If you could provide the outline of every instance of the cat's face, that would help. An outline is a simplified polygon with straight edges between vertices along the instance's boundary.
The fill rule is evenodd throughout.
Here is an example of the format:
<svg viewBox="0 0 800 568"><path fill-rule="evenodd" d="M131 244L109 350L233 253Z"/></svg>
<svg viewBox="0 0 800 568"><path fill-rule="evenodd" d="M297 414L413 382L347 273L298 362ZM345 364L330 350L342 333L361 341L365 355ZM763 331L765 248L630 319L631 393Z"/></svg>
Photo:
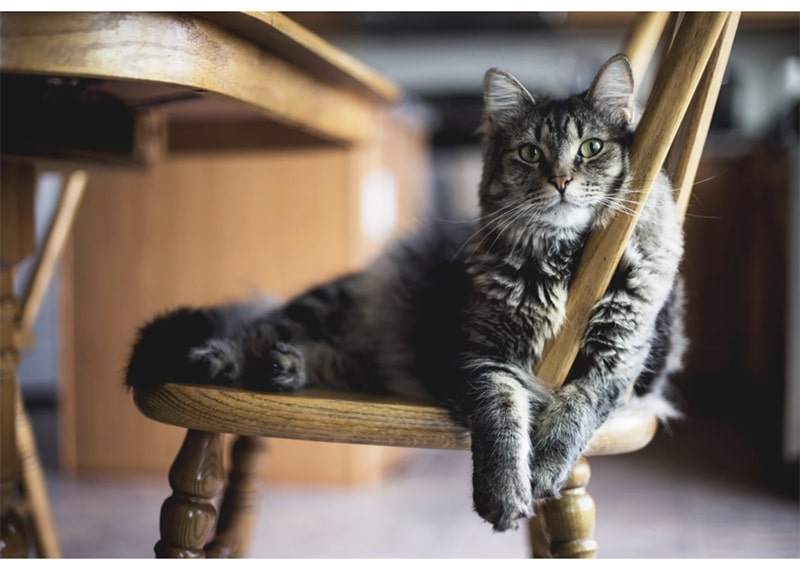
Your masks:
<svg viewBox="0 0 800 568"><path fill-rule="evenodd" d="M484 219L495 217L507 218L509 223L529 229L546 227L583 230L602 208L620 209L624 203L619 191L627 177L628 152L633 126L633 80L627 59L618 55L605 64L586 93L561 100L537 102L514 77L503 71L491 70L486 74L484 97L484 128L487 138L483 180L481 186L481 203Z"/></svg>

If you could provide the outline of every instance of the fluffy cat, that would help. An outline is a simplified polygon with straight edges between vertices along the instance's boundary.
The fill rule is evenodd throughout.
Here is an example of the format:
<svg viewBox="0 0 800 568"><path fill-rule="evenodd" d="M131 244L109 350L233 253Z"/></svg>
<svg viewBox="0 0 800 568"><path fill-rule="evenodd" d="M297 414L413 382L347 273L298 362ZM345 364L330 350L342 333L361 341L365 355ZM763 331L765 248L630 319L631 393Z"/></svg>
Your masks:
<svg viewBox="0 0 800 568"><path fill-rule="evenodd" d="M494 68L485 73L483 127L485 143L480 191L480 217L474 225L434 224L394 245L365 269L314 288L281 305L247 304L174 310L141 328L127 369L127 385L144 391L168 381L234 384L263 391L289 391L311 386L425 396L442 406L471 433L474 509L499 532L516 526L519 519L532 515L532 500L555 496L594 432L624 400L626 389L635 382L634 399L647 399L668 410L663 391L667 375L678 368L684 344L678 267L682 253L682 234L670 184L663 174L657 179L607 293L595 307L576 362L564 387L549 393L532 373L546 341L562 326L568 286L589 231L607 224L613 213L626 214L628 197L639 188L629 188L628 156L635 127L632 72L625 56L614 56L601 68L588 91L562 100L537 100L509 73Z"/></svg>

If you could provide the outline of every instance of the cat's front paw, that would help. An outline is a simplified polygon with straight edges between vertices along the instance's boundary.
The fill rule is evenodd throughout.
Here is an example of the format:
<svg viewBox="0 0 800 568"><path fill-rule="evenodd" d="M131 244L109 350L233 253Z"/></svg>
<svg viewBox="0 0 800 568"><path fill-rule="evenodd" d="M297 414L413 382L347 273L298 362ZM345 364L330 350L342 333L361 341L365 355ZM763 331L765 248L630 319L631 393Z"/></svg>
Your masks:
<svg viewBox="0 0 800 568"><path fill-rule="evenodd" d="M532 487L534 499L559 498L561 489L571 473L574 462L578 459L581 451L568 441L560 440L552 436L542 436L533 440L533 460L531 466L531 473Z"/></svg>
<svg viewBox="0 0 800 568"><path fill-rule="evenodd" d="M230 382L241 376L242 366L242 357L237 347L233 342L226 339L214 338L197 347L191 348L188 354L189 372L192 379L198 382Z"/></svg>
<svg viewBox="0 0 800 568"><path fill-rule="evenodd" d="M564 460L549 458L536 453L537 457L533 465L531 477L532 483L533 498L537 500L541 499L560 498L560 491L570 474L572 466L572 464Z"/></svg>
<svg viewBox="0 0 800 568"><path fill-rule="evenodd" d="M505 471L499 469L491 472L486 475L477 473L473 475L473 499L476 512L485 520L492 524L495 531L500 532L517 528L519 520L527 518L533 515L531 485L527 475L521 476L517 471Z"/></svg>

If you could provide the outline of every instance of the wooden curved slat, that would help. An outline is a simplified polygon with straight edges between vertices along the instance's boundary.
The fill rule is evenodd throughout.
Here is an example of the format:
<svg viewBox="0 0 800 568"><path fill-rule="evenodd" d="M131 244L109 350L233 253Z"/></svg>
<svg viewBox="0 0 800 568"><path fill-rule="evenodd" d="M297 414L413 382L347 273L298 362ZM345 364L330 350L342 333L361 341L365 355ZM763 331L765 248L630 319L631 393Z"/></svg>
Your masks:
<svg viewBox="0 0 800 568"><path fill-rule="evenodd" d="M163 98L186 96L187 100L182 106L197 117L207 117L209 112L242 114L244 108L253 116L264 115L279 123L311 133L325 140L351 142L363 141L371 134L375 123L376 101L391 102L398 94L390 83L360 67L335 63L348 59L336 56L332 45L326 49L309 39L314 35L299 27L272 29L284 20L276 16L251 21L249 36L253 36L252 22L257 22L265 32L280 33L286 53L281 53L278 48L254 42L248 36L194 14L145 13L5 13L0 16L0 66L3 72L103 79L107 81L135 81L152 91L158 85L173 87L173 92L159 95ZM291 61L292 50L301 51L306 62L315 61L324 72L316 73L310 62L302 69ZM135 91L129 82L114 92L123 98ZM303 41L288 42L286 34L300 30Z"/></svg>
<svg viewBox="0 0 800 568"><path fill-rule="evenodd" d="M469 449L469 434L452 421L445 409L420 402L387 396L377 396L346 392L311 389L288 394L261 393L223 387L179 384L171 383L149 393L135 393L134 398L140 412L157 421L194 430L329 442L443 449ZM631 452L645 446L656 432L656 420L652 414L638 409L617 413L596 433L585 455L606 455Z"/></svg>

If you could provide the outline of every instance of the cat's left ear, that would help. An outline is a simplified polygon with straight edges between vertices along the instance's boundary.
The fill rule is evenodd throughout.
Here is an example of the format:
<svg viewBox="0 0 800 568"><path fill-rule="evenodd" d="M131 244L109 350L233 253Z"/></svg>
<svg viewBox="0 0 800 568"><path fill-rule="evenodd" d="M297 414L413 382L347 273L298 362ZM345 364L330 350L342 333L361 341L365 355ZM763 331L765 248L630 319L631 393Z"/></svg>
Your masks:
<svg viewBox="0 0 800 568"><path fill-rule="evenodd" d="M633 73L628 58L624 55L620 54L612 57L602 66L588 91L586 97L595 107L605 111L613 118L625 123L632 123L634 118L634 86Z"/></svg>

